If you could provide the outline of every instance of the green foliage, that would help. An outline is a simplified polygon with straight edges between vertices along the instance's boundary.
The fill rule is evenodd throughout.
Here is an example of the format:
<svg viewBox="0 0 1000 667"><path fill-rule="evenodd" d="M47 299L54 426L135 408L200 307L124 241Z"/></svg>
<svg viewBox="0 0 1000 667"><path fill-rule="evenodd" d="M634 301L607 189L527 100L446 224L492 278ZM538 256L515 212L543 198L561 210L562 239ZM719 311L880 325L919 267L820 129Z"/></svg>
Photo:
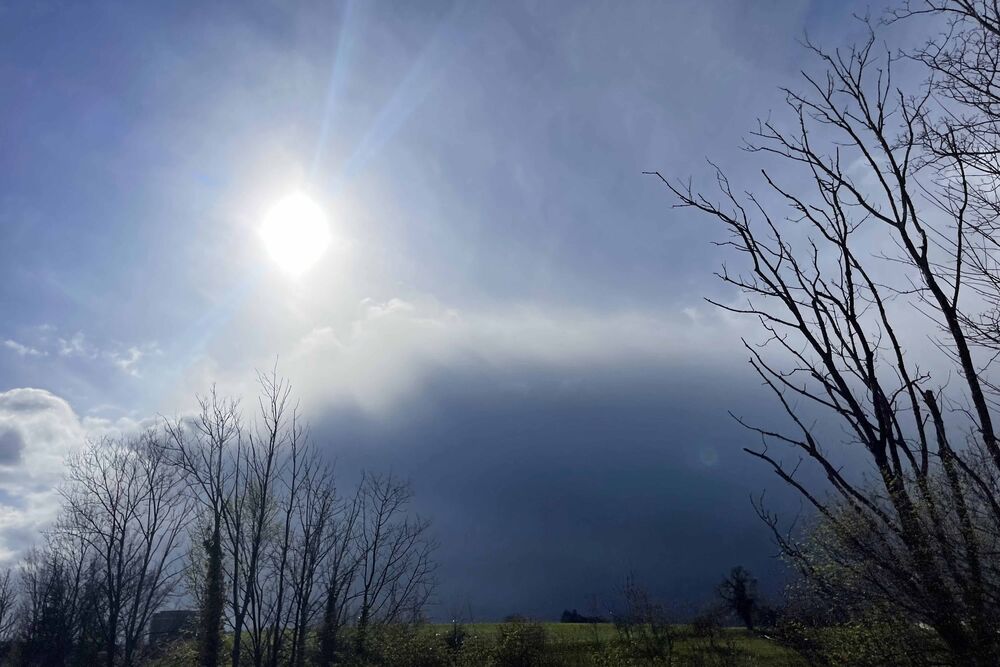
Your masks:
<svg viewBox="0 0 1000 667"><path fill-rule="evenodd" d="M200 650L199 645L196 641L178 641L170 644L164 648L160 654L150 659L149 664L150 667L187 667L199 664L199 654Z"/></svg>
<svg viewBox="0 0 1000 667"><path fill-rule="evenodd" d="M435 635L428 633L421 627L405 625L378 628L369 633L369 653L360 664L376 664L390 666L397 666L409 665L413 667L445 667L452 664L452 656L445 642Z"/></svg>
<svg viewBox="0 0 1000 667"><path fill-rule="evenodd" d="M708 638L718 636L723 631L723 626L718 614L711 612L705 612L695 617L691 623L691 631L694 637L701 638Z"/></svg>
<svg viewBox="0 0 1000 667"><path fill-rule="evenodd" d="M493 652L493 666L498 667L530 667L547 664L547 638L544 626L538 623L524 620L516 620L501 625L498 630L496 645Z"/></svg>
<svg viewBox="0 0 1000 667"><path fill-rule="evenodd" d="M800 556L810 563L809 577L803 576L791 583L785 591L785 606L772 630L776 639L805 657L812 664L824 665L893 666L915 666L948 664L944 645L936 631L919 622L919 615L906 613L894 602L869 592L871 584L862 563L837 556L843 538L833 532L828 521L813 525L800 544Z"/></svg>
<svg viewBox="0 0 1000 667"><path fill-rule="evenodd" d="M944 647L932 630L892 617L887 614L871 611L866 615L834 625L815 626L799 621L788 621L778 626L778 635L783 643L794 648L812 664L827 665L855 665L859 667L920 667L948 663L944 658Z"/></svg>
<svg viewBox="0 0 1000 667"><path fill-rule="evenodd" d="M464 627L461 623L454 621L450 632L445 636L445 642L450 649L454 651L460 651L463 647L465 643L467 633Z"/></svg>
<svg viewBox="0 0 1000 667"><path fill-rule="evenodd" d="M684 645L684 651L677 656L677 663L696 667L755 667L763 663L748 641L734 632L723 633L719 632L696 638Z"/></svg>

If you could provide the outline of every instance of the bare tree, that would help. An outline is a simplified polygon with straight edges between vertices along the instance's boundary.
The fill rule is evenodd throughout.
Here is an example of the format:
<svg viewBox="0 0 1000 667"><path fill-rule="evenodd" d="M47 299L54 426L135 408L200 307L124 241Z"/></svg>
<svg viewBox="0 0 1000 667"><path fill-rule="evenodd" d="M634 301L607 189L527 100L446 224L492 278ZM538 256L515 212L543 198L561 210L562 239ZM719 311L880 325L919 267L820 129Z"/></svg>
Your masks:
<svg viewBox="0 0 1000 667"><path fill-rule="evenodd" d="M359 607L356 634L356 646L360 653L365 651L369 627L374 623L387 623L417 620L433 590L435 565L431 557L435 546L429 535L429 522L408 514L408 506L412 498L410 485L389 475L367 474L360 485L357 542L360 558L358 592Z"/></svg>
<svg viewBox="0 0 1000 667"><path fill-rule="evenodd" d="M257 666L302 665L306 659L309 628L321 616L319 664L330 664L337 652L338 635L356 604L361 635L371 623L414 619L427 600L432 580L431 543L427 537L428 522L409 516L410 488L392 477L366 476L353 499L338 498L333 473L314 444L292 398L290 384L273 372L259 374L260 395L254 422L244 421L236 401L223 401L213 393L202 401L199 418L169 425L172 459L187 481L187 489L203 510L196 533L204 534L203 549L193 544L192 559L200 565L191 579L203 611L201 662L219 664L219 629L224 621L232 631L231 664L246 660Z"/></svg>
<svg viewBox="0 0 1000 667"><path fill-rule="evenodd" d="M291 400L290 385L274 372L257 374L261 391L255 420L246 424L236 401L220 399L214 392L202 402L198 419L170 426L175 461L188 480L188 488L204 509L204 549L202 663L218 664L220 648L219 629L225 620L232 631L231 663L236 666L246 657L256 665L277 665L290 653L302 654L306 624L314 615L313 581L322 556L322 528L331 510L332 478L309 441L307 430ZM292 628L291 648L286 643L288 628Z"/></svg>
<svg viewBox="0 0 1000 667"><path fill-rule="evenodd" d="M255 427L247 429L247 446L243 449L242 467L245 472L240 492L242 507L240 516L245 525L244 530L231 532L227 544L234 562L243 564L232 569L234 632L233 664L237 666L241 632L246 629L254 664L264 664L268 647L268 636L275 622L280 628L280 618L272 618L279 610L270 597L271 592L283 598L286 581L284 568L272 572L268 562L278 524L281 485L287 465L286 453L289 448L297 449L303 435L295 407L290 404L290 386L273 373L258 375L262 393L258 400L259 415ZM278 545L279 558L288 551Z"/></svg>
<svg viewBox="0 0 1000 667"><path fill-rule="evenodd" d="M628 574L621 589L621 609L613 615L613 620L619 639L627 653L641 660L671 664L677 637L677 630L670 620L667 611L663 605L652 598L647 590L637 582L633 574Z"/></svg>
<svg viewBox="0 0 1000 667"><path fill-rule="evenodd" d="M995 2L943 1L925 3L920 11L958 15L958 48L975 58L980 72L964 78L969 63L932 48L907 63L924 63L951 82L934 81L910 94L894 86L893 71L901 59L890 54L879 55L874 34L857 48L829 53L810 47L827 71L823 76L804 75L804 91L785 90L792 123L760 122L746 149L762 159L766 194L736 193L721 170L717 168L718 200L660 176L681 203L709 215L731 232L726 245L746 258L746 272L721 271L718 277L747 296L746 302L715 302L720 308L756 317L766 338L761 346L745 341L752 366L785 411L791 431L740 421L760 437L762 446L745 450L767 464L819 514L850 557L845 560L870 596L935 629L959 664L996 664L1000 659L995 623L1000 613L1000 583L994 549L1000 529L1000 447L994 425L995 384L988 378L994 355L982 347L996 330L991 319L974 314L996 296L995 233L986 222L997 220L987 203L996 199L996 107L962 98L984 84L979 74L995 70L997 11ZM937 353L917 361L909 350L921 343L909 319L915 307L935 326ZM787 554L808 574L817 574L805 548L778 526L776 517L759 507ZM866 475L854 475L844 465L844 451L862 451ZM816 424L833 419L846 429L847 437L831 448L831 434ZM810 464L829 484L820 490L801 473ZM792 172L786 179L767 167L773 160ZM942 38L955 48L955 30ZM972 283L978 299L961 288Z"/></svg>
<svg viewBox="0 0 1000 667"><path fill-rule="evenodd" d="M0 641L13 640L15 664L139 664L144 658L143 638L152 616L184 582L201 611L198 641L199 665L221 664L224 628L232 631L231 664L250 660L256 667L307 664L311 629L321 617L319 663L328 664L338 656L338 635L355 611L362 636L372 624L415 621L427 601L434 579L428 523L410 514L410 486L390 476L366 475L352 498L338 497L333 470L312 440L292 398L289 384L274 373L259 375L261 389L256 417L245 422L237 401L220 398L214 390L201 400L196 416L164 422L162 430L90 442L68 461L59 521L19 567L16 590L10 571L0 573Z"/></svg>
<svg viewBox="0 0 1000 667"><path fill-rule="evenodd" d="M314 589L317 573L330 551L329 542L324 540L324 534L335 507L335 490L332 470L322 462L320 455L308 437L308 431L293 409L284 437L274 498L277 509L270 540L265 549L267 553L268 584L257 606L262 617L257 625L265 627L270 623L267 639L266 662L273 667L286 655L288 664L301 664L305 657L305 642L309 624L316 614L317 601Z"/></svg>
<svg viewBox="0 0 1000 667"><path fill-rule="evenodd" d="M259 605L265 612L259 624L263 626L270 620L269 646L267 650L267 665L277 667L280 654L284 646L285 629L289 624L293 607L289 593L294 581L294 574L292 570L293 548L299 537L296 523L302 509L302 503L307 502L308 480L317 461L311 456L305 431L293 414L293 420L288 430L286 449L281 466L284 474L280 476L275 491L278 513L275 537L268 551L269 565L271 570L269 595Z"/></svg>
<svg viewBox="0 0 1000 667"><path fill-rule="evenodd" d="M321 564L320 575L323 585L323 613L319 636L318 666L325 667L333 664L340 649L340 630L347 624L348 609L356 598L355 582L361 562L361 554L357 546L357 530L361 504L360 493L355 493L350 499L337 502L324 531L325 549L328 553L326 560Z"/></svg>
<svg viewBox="0 0 1000 667"><path fill-rule="evenodd" d="M18 619L17 612L17 596L16 581L11 578L11 569L5 569L0 576L0 659L8 649L15 633Z"/></svg>
<svg viewBox="0 0 1000 667"><path fill-rule="evenodd" d="M99 587L99 572L89 547L84 541L61 534L50 534L45 537L44 545L30 550L18 566L21 602L18 615L17 638L12 658L13 664L37 666L67 663L71 658L83 663L96 661L104 640L100 619L104 611L104 596Z"/></svg>
<svg viewBox="0 0 1000 667"><path fill-rule="evenodd" d="M136 663L141 641L151 615L161 607L180 579L181 539L187 521L188 507L174 467L169 464L162 442L155 432L147 432L134 438L109 439L90 444L69 462L66 487L62 490L65 511L55 530L86 543L99 570L99 585L104 597L104 613L101 618L103 628L105 659L108 665Z"/></svg>
<svg viewBox="0 0 1000 667"><path fill-rule="evenodd" d="M930 158L946 172L939 181L944 190L932 200L953 217L961 216L963 227L958 238L963 244L950 249L961 256L965 266L964 285L987 307L980 312L962 313L964 323L976 341L993 350L1000 349L1000 233L1000 199L996 185L1000 174L1000 28L1000 11L995 3L982 0L923 0L906 2L889 16L889 23L926 14L946 21L939 35L908 55L933 73L929 84L944 112L927 119L923 127L925 147ZM949 178L948 170L959 170L961 179Z"/></svg>
<svg viewBox="0 0 1000 667"><path fill-rule="evenodd" d="M322 569L329 561L338 542L328 538L338 506L333 474L330 468L315 464L308 467L301 494L296 504L297 540L292 544L289 566L292 589L292 610L290 621L292 629L290 663L294 667L304 664L306 657L306 641L309 629L319 614L323 600L321 582Z"/></svg>
<svg viewBox="0 0 1000 667"><path fill-rule="evenodd" d="M239 465L242 442L242 427L238 401L221 399L213 388L208 396L199 398L200 411L194 419L166 423L173 463L183 472L185 485L192 499L199 505L205 519L206 533L202 544L205 554L203 588L197 596L200 600L199 645L199 664L211 667L219 664L222 648L221 635L225 610L225 575L223 561L223 529L228 527L231 533L239 533L238 499L235 490L239 485L241 471Z"/></svg>

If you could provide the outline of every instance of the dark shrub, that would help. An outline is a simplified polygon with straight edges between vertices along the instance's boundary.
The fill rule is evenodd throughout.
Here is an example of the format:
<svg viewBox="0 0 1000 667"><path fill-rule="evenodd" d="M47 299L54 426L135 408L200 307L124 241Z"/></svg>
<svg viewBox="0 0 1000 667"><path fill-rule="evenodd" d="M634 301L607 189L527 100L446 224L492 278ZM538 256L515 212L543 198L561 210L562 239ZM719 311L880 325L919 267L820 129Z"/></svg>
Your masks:
<svg viewBox="0 0 1000 667"><path fill-rule="evenodd" d="M545 664L546 652L546 635L544 627L539 623L523 620L517 620L500 625L498 629L497 642L494 651L494 664L498 667L533 667Z"/></svg>
<svg viewBox="0 0 1000 667"><path fill-rule="evenodd" d="M454 621L451 629L444 639L446 644L452 651L460 651L464 645L467 633L464 627L461 623Z"/></svg>
<svg viewBox="0 0 1000 667"><path fill-rule="evenodd" d="M698 615L692 620L691 627L692 634L696 637L701 638L705 638L717 636L721 631L723 626L718 614L710 611Z"/></svg>

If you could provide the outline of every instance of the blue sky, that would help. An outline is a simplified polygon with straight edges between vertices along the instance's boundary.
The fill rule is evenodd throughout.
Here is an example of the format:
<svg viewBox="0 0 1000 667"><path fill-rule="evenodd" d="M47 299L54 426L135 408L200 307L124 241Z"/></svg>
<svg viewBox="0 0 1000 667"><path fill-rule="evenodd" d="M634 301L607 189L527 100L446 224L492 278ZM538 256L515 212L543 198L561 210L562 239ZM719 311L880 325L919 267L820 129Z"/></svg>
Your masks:
<svg viewBox="0 0 1000 667"><path fill-rule="evenodd" d="M678 0L622 3L487 2L7 3L0 5L0 297L0 428L20 456L1 466L0 552L14 554L50 512L58 455L83 438L182 411L214 381L227 391L251 392L254 368L277 364L295 385L323 446L348 471L368 465L410 476L441 540L441 608L467 604L484 619L513 612L552 615L610 591L629 569L678 604L697 605L727 568L742 562L776 582L773 549L747 498L776 483L739 451L748 437L726 418L727 409L767 417L772 409L748 371L738 339L751 325L715 312L702 297L728 297L711 275L723 258L710 222L673 209L665 190L642 170L703 177L706 155L727 164L735 179L754 176L738 146L756 118L782 106L778 86L791 84L808 59L798 41L805 35L835 47L858 35L863 3L780 0L756 2ZM272 202L299 188L326 208L335 242L319 263L294 280L270 263L255 230Z"/></svg>

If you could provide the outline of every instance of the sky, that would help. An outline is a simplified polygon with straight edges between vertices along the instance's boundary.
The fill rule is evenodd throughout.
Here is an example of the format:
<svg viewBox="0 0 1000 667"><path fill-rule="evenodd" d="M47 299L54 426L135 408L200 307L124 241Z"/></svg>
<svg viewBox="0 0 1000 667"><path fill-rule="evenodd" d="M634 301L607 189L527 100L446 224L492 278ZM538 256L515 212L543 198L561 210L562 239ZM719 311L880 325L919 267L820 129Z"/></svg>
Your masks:
<svg viewBox="0 0 1000 667"><path fill-rule="evenodd" d="M440 548L437 617L460 610L479 620L521 613L547 618L614 592L629 572L677 609L698 607L729 568L742 563L776 591L782 566L748 499L766 489L776 507L794 513L799 502L741 449L755 442L726 412L776 420L775 407L752 375L739 340L753 325L718 311L703 298L733 299L712 276L725 257L717 226L680 209L647 170L704 180L707 156L725 164L735 180L754 177L756 167L738 147L756 119L782 107L780 86L794 83L808 58L800 43L806 34L823 45L843 46L859 35L866 4L818 0L619 2L379 2L104 3L0 2L0 390L0 558L15 558L52 516L63 456L84 440L190 411L196 394L210 388L252 397L254 370L278 365L301 401L316 441L349 479L361 468L388 470L412 480L418 509L432 520ZM256 230L271 204L296 190L306 192L327 212L333 243L317 263L293 278L270 260Z"/></svg>

